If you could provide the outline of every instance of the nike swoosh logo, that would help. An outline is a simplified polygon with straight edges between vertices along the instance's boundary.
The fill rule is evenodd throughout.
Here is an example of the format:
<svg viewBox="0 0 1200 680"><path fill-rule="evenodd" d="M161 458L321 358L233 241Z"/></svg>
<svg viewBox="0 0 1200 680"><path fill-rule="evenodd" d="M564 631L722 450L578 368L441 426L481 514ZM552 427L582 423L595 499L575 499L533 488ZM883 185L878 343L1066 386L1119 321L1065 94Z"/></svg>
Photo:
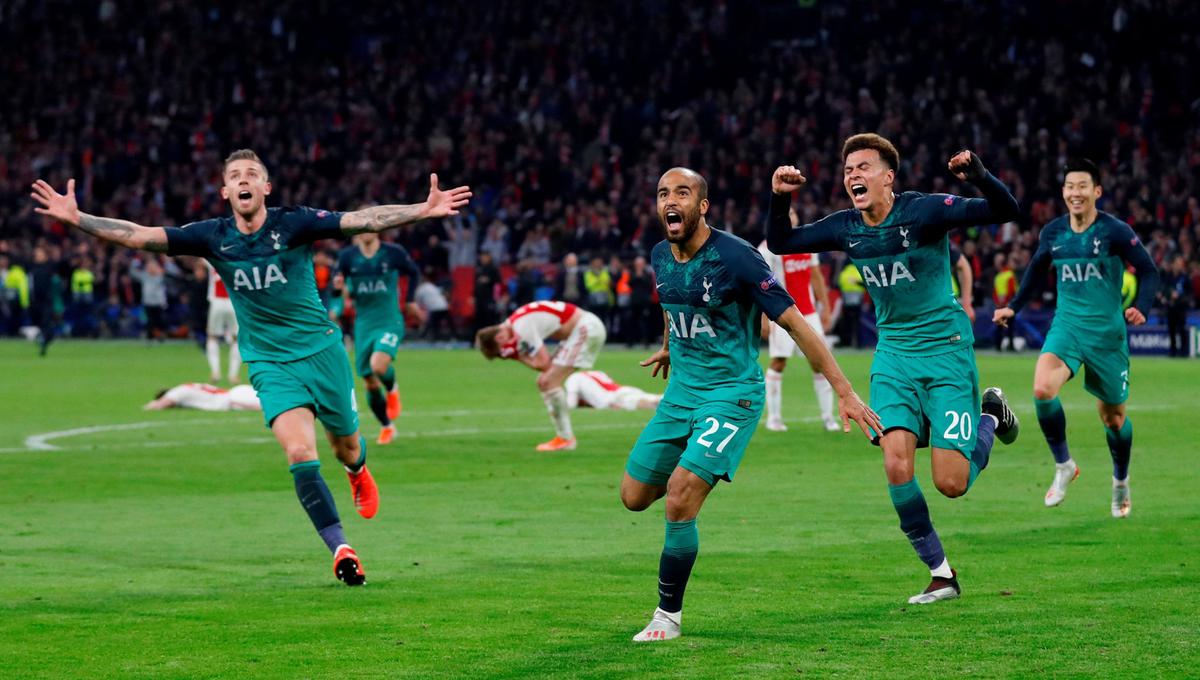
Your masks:
<svg viewBox="0 0 1200 680"><path fill-rule="evenodd" d="M1059 246L1053 246L1051 250L1054 251L1056 251L1062 247L1061 245Z"/></svg>
<svg viewBox="0 0 1200 680"><path fill-rule="evenodd" d="M233 247L233 244L227 244L221 246L220 250L223 252Z"/></svg>
<svg viewBox="0 0 1200 680"><path fill-rule="evenodd" d="M656 284L656 288L660 288L666 284L664 283L658 283L660 284Z"/></svg>
<svg viewBox="0 0 1200 680"><path fill-rule="evenodd" d="M861 241L852 241L848 243L849 248L850 247L854 247L860 244L863 241L859 240Z"/></svg>
<svg viewBox="0 0 1200 680"><path fill-rule="evenodd" d="M705 451L705 456L709 458L712 458L717 459L723 457L720 455L714 455L710 453L706 452Z"/></svg>

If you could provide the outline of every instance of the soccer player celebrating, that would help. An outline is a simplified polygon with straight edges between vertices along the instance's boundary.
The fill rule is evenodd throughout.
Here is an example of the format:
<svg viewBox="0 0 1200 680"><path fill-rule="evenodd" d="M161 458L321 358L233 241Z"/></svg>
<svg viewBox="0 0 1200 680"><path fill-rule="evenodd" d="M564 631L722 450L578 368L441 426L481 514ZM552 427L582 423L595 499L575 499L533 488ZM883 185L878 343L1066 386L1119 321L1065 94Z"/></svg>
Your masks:
<svg viewBox="0 0 1200 680"><path fill-rule="evenodd" d="M397 284L399 275L408 277L405 298L406 312L420 318L421 311L411 298L421 273L402 246L382 242L377 232L364 232L353 237L353 245L344 249L339 255L337 271L344 279L346 292L354 302L356 312L354 333L356 369L365 382L370 409L380 423L381 429L377 443L389 444L397 432L392 421L399 416L401 408L393 361L405 332L404 319L399 312Z"/></svg>
<svg viewBox="0 0 1200 680"><path fill-rule="evenodd" d="M804 353L817 365L839 395L843 429L848 432L851 418L866 432L881 427L878 417L856 395L820 336L809 326L756 248L740 238L709 226L704 219L709 207L706 179L691 169L674 167L659 178L656 207L667 238L655 246L651 255L666 324L663 347L641 364L654 367L651 375L674 373L660 405L630 451L620 490L622 503L630 510L641 512L666 495L666 530L658 577L659 603L649 624L632 639L636 642L668 640L679 637L684 593L698 552L697 518L702 506L719 479L731 482L762 413L765 381L758 362L760 314L764 313L788 332Z"/></svg>
<svg viewBox="0 0 1200 680"><path fill-rule="evenodd" d="M36 211L101 239L131 248L166 254L203 256L217 269L230 294L239 324L241 349L252 384L261 401L265 419L287 457L298 498L334 558L335 577L351 586L366 582L362 564L346 540L334 501L319 469L314 420L320 419L336 454L349 476L356 508L365 519L375 516L379 503L377 487L366 466L366 447L359 433L353 391L353 378L337 326L326 315L315 285L310 244L318 240L379 231L424 219L455 215L471 196L467 186L441 191L434 174L426 202L412 205L384 205L343 213L301 207L267 208L265 202L272 189L266 166L252 150L234 151L223 164L221 195L231 205L233 216L205 220L178 227L145 227L132 222L87 214L79 211L71 179L63 195L41 179L34 183L32 196L39 205Z"/></svg>
<svg viewBox="0 0 1200 680"><path fill-rule="evenodd" d="M818 335L824 337L825 328L829 323L830 308L827 289L819 264L819 257L815 254L791 254L782 256L772 253L764 242L758 248L793 299L800 313ZM767 430L782 432L788 429L782 418L782 382L788 359L799 351L787 331L775 323L769 321L768 342L770 361L766 377L766 390ZM811 361L813 385L817 398L822 420L827 431L839 431L840 426L833 414L833 389L823 375ZM789 209L789 217L794 227L800 220L794 209Z"/></svg>
<svg viewBox="0 0 1200 680"><path fill-rule="evenodd" d="M569 408L588 407L596 409L636 410L641 409L651 410L656 409L662 398L661 394L648 393L636 387L618 384L603 371L579 371L569 375L564 384Z"/></svg>
<svg viewBox="0 0 1200 680"><path fill-rule="evenodd" d="M993 322L1006 326L1040 288L1052 268L1057 286L1057 309L1036 366L1033 391L1037 418L1055 461L1055 476L1045 496L1045 506L1056 506L1064 500L1068 485L1080 472L1067 447L1064 412L1058 397L1061 387L1086 365L1085 389L1098 398L1099 417L1104 426L1113 464L1111 514L1117 518L1129 517L1131 506L1128 475L1132 444L1132 423L1126 415L1130 368L1125 324L1142 325L1158 285L1158 273L1151 258L1127 223L1097 209L1096 202L1102 194L1099 171L1090 160L1072 160L1065 169L1062 192L1069 213L1050 222L1041 231L1038 247L1011 306L995 310ZM1134 305L1123 311L1121 288L1126 261L1136 268L1139 292Z"/></svg>
<svg viewBox="0 0 1200 680"><path fill-rule="evenodd" d="M516 360L538 372L537 385L548 411L556 433L554 438L537 446L536 451L574 450L577 444L570 421L568 399L562 384L575 369L591 369L606 341L606 328L597 316L571 303L558 301L538 301L521 306L500 324L482 328L476 335L477 346L488 360L498 358ZM547 338L561 341L552 357L545 345Z"/></svg>
<svg viewBox="0 0 1200 680"><path fill-rule="evenodd" d="M900 156L891 142L874 133L850 136L843 145L844 186L854 206L793 230L787 217L791 194L807 181L794 166L777 167L773 177L767 242L771 250L780 254L844 250L858 268L876 306L879 340L872 365L870 398L884 425L876 440L882 450L890 497L900 518L900 526L931 573L931 584L908 602L922 604L958 597L961 589L930 519L928 508L914 474L916 448L930 446L933 483L943 495L952 498L964 495L987 464L995 436L1010 444L1018 434L1018 423L999 388L987 388L981 408L971 324L950 286L947 232L958 227L1009 221L1017 216L1018 204L1002 183L985 170L978 156L961 150L948 161L949 172L981 189L984 199L892 191Z"/></svg>
<svg viewBox="0 0 1200 680"><path fill-rule="evenodd" d="M206 383L185 383L157 393L154 399L143 406L143 410L163 410L173 408L194 409L208 411L254 410L262 410L261 403L253 387L249 385L236 385L227 390Z"/></svg>

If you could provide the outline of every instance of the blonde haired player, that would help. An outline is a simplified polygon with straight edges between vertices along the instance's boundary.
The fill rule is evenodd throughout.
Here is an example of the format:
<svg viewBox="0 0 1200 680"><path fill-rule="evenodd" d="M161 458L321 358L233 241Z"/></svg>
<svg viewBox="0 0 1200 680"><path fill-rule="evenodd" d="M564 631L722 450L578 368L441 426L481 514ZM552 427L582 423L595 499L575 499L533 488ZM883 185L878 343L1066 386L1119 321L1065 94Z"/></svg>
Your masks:
<svg viewBox="0 0 1200 680"><path fill-rule="evenodd" d="M826 329L830 324L830 307L827 287L819 266L819 256L814 253L778 255L771 252L765 241L758 247L765 260L795 302L798 310L818 337L824 338ZM787 331L764 316L764 322L769 323L768 340L770 363L765 375L767 420L766 429L780 432L788 430L782 416L782 378L789 358L801 352ZM808 360L813 375L813 385L825 431L834 432L842 429L833 414L834 398L832 386L812 361ZM794 228L798 223L798 217L794 209L789 209L789 217Z"/></svg>
<svg viewBox="0 0 1200 680"><path fill-rule="evenodd" d="M597 316L571 303L556 301L538 301L521 306L500 324L481 329L476 335L476 343L483 355L490 360L497 358L516 360L539 372L537 385L552 420L556 434L554 438L537 446L538 451L574 450L577 443L571 426L567 396L563 386L567 377L577 369L589 369L593 366L606 339L606 328ZM548 338L561 341L552 357L545 345Z"/></svg>
<svg viewBox="0 0 1200 680"><path fill-rule="evenodd" d="M242 361L238 345L238 325L235 312L227 290L218 272L208 261L203 260L207 273L208 288L207 292L208 308L205 351L210 370L210 382L217 383L220 378L220 340L224 339L229 346L228 381L232 384L237 384Z"/></svg>

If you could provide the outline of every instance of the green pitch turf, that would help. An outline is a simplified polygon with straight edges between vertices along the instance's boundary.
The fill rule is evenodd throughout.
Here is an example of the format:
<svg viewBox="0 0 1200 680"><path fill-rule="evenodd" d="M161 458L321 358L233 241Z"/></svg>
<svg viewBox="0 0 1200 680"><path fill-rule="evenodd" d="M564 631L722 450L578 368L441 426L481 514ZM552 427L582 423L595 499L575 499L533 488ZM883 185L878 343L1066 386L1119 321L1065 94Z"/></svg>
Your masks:
<svg viewBox="0 0 1200 680"><path fill-rule="evenodd" d="M1047 510L1041 500L1053 467L1032 413L1030 390L1035 355L980 357L982 380L1006 388L1024 425L1020 441L995 451L990 467L967 497L952 501L938 495L929 480L927 454L917 460L933 519L964 586L963 599L921 608L905 603L929 578L899 530L877 453L859 434L829 435L819 429L807 370L794 361L784 384L790 433L757 432L734 485L720 485L699 519L701 552L686 599L683 639L636 647L630 641L656 605L655 577L663 530L661 504L640 515L622 509L616 493L626 454L649 413L577 411L578 451L551 455L533 452L552 433L529 370L462 351L402 351L398 358L404 405L399 438L391 447L371 446L371 466L381 486L383 509L369 522L355 515L343 474L323 444L324 471L339 504L347 534L364 559L369 584L354 590L334 581L329 556L297 502L282 455L255 414L140 411L157 388L206 376L204 357L194 346L62 342L39 360L31 343L0 343L0 678L508 678L1009 677L1193 676L1200 662L1200 522L1197 405L1200 363L1135 359L1130 412L1135 424L1132 518L1120 522L1109 517L1111 465L1092 399L1074 382L1064 392L1071 447L1083 471L1062 507ZM636 364L641 352L607 351L598 366L631 385L657 386ZM869 354L844 354L846 371L865 396ZM378 429L364 408L363 430L372 442Z"/></svg>

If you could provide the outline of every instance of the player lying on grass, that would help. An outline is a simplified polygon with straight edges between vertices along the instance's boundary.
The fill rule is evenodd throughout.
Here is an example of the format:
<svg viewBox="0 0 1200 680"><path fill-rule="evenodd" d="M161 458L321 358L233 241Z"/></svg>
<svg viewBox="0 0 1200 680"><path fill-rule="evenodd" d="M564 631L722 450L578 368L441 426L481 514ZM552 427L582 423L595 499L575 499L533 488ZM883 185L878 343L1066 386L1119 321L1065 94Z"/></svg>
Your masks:
<svg viewBox="0 0 1200 680"><path fill-rule="evenodd" d="M636 410L640 409L651 410L656 409L663 395L646 392L637 387L620 385L603 371L579 371L570 375L564 383L569 408L588 407L596 409Z"/></svg>
<svg viewBox="0 0 1200 680"><path fill-rule="evenodd" d="M371 411L382 427L376 443L389 444L397 433L393 422L399 415L401 406L393 362L405 332L405 323L398 306L398 277L406 276L408 280L404 300L406 313L421 319L422 311L411 299L421 274L403 246L382 242L377 232L366 232L353 237L353 245L340 252L337 267L338 275L342 277L347 295L353 300L356 313L354 324L355 363L359 376L363 378Z"/></svg>
<svg viewBox="0 0 1200 680"><path fill-rule="evenodd" d="M963 150L949 159L948 171L980 189L984 199L970 199L952 195L893 192L900 156L891 142L876 134L856 134L843 145L843 182L854 208L836 212L812 224L794 228L787 217L792 194L807 182L794 166L779 166L773 174L767 238L769 249L779 254L845 251L857 267L876 306L879 339L871 369L870 400L883 422L877 441L882 450L890 497L911 545L932 573L929 587L908 600L916 605L958 597L961 591L955 571L950 567L914 473L916 448L930 446L932 476L936 488L949 499L964 495L987 465L995 436L1010 444L1017 437L1018 425L999 388L987 388L981 401L969 318L951 290L947 232L959 227L1007 222L1018 217L1018 205L1005 186L985 169L977 155Z"/></svg>
<svg viewBox="0 0 1200 680"><path fill-rule="evenodd" d="M475 343L488 360L499 358L518 361L538 372L537 385L548 411L556 433L554 438L537 446L536 451L575 450L577 443L571 425L566 393L563 387L565 379L577 369L591 369L606 341L606 328L597 316L571 303L555 301L539 301L520 306L503 323L479 329ZM546 347L545 340L560 340L559 346L552 356Z"/></svg>
<svg viewBox="0 0 1200 680"><path fill-rule="evenodd" d="M657 191L658 214L667 238L652 249L652 260L666 323L662 348L641 364L654 367L651 375L673 373L662 401L630 451L620 489L621 502L630 510L643 511L665 495L666 532L658 570L659 603L648 625L632 639L636 642L669 640L680 636L683 596L698 553L697 516L717 481L731 482L760 418L764 404L764 377L758 362L761 313L782 326L838 393L844 431L849 432L851 418L864 430L881 427L879 419L856 395L823 340L802 316L756 248L740 238L707 225L705 218L709 205L706 180L692 169L672 168L660 178Z"/></svg>
<svg viewBox="0 0 1200 680"><path fill-rule="evenodd" d="M334 557L335 576L350 586L365 582L361 561L346 541L334 500L320 472L314 420L320 419L337 458L346 468L358 514L369 519L378 512L378 489L366 466L366 445L360 436L353 392L353 378L338 326L329 320L315 285L311 243L322 239L343 238L368 231L377 232L426 219L458 214L471 195L467 186L441 191L433 174L426 202L409 205L383 205L345 213L301 207L266 208L266 199L272 189L266 166L252 150L234 151L223 164L221 194L233 210L231 216L205 220L178 227L147 227L123 220L92 215L79 211L71 179L62 195L40 178L32 187L37 212L98 238L127 247L161 253L204 257L219 273L230 295L239 325L239 348L248 367L250 380L262 403L264 418L285 454L300 503Z"/></svg>
<svg viewBox="0 0 1200 680"><path fill-rule="evenodd" d="M262 405L252 385L236 385L226 390L210 384L202 383L185 383L171 388L159 391L152 400L143 406L143 410L161 410L175 408L194 409L208 411L229 411L233 410L262 411Z"/></svg>
<svg viewBox="0 0 1200 680"><path fill-rule="evenodd" d="M1034 401L1039 424L1055 461L1055 476L1045 496L1045 506L1056 506L1064 500L1068 484L1078 476L1080 470L1068 452L1065 417L1058 395L1064 384L1086 366L1085 389L1095 396L1113 464L1111 515L1117 518L1129 517L1131 506L1128 476L1133 434L1131 421L1126 415L1130 366L1125 324L1144 324L1159 282L1155 264L1128 224L1095 207L1102 194L1099 169L1090 160L1072 160L1065 168L1062 193L1069 214L1051 221L1041 230L1039 245L1010 306L995 310L993 322L1005 326L1042 288L1051 270L1057 286L1057 309L1037 362L1034 379ZM1121 288L1126 261L1135 267L1139 293L1133 306L1123 310Z"/></svg>

